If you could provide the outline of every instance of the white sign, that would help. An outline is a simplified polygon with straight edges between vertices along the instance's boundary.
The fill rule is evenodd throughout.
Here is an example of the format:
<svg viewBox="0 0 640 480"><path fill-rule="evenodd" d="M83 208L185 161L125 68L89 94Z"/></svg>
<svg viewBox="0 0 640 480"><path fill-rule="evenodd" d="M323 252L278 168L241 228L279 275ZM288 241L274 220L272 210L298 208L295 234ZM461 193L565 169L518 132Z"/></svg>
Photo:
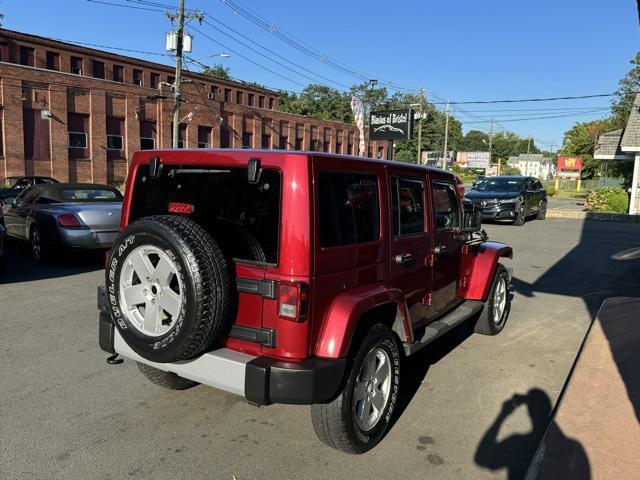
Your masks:
<svg viewBox="0 0 640 480"><path fill-rule="evenodd" d="M444 155L444 151L422 151L421 156L422 164L424 165L440 167L442 166L442 162ZM454 163L454 158L455 156L453 151L449 151L447 154L447 165Z"/></svg>
<svg viewBox="0 0 640 480"><path fill-rule="evenodd" d="M461 168L480 169L485 169L489 168L490 164L490 152L457 152L457 163Z"/></svg>

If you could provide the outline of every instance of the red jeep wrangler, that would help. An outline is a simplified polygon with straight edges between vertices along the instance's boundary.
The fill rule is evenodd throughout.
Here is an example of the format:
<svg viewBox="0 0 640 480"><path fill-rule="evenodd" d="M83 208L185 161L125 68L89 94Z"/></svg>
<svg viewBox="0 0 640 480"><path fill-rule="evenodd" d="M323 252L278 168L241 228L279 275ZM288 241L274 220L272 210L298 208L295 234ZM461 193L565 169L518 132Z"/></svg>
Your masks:
<svg viewBox="0 0 640 480"><path fill-rule="evenodd" d="M141 372L156 384L178 390L202 383L243 396L250 402L264 406L271 403L310 404L314 429L323 443L346 452L361 453L375 446L384 434L394 411L401 379L401 361L470 317L479 333L494 335L502 331L509 313L509 272L498 259L513 256L511 247L477 238L479 213L463 212L462 187L457 177L444 171L400 163L309 152L231 150L149 150L135 153L127 183L120 234L110 253L106 270L106 286L99 289L99 337L101 349L111 353L110 363L116 363L118 354L138 362Z"/></svg>

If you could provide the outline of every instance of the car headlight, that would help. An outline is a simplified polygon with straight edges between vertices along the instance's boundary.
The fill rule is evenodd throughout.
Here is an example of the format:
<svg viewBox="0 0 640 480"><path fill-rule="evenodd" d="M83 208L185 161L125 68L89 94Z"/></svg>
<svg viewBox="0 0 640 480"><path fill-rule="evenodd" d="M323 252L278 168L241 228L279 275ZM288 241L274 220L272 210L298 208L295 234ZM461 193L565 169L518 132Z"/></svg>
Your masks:
<svg viewBox="0 0 640 480"><path fill-rule="evenodd" d="M514 197L516 198L501 199L498 201L502 204L516 203L519 199L519 197Z"/></svg>

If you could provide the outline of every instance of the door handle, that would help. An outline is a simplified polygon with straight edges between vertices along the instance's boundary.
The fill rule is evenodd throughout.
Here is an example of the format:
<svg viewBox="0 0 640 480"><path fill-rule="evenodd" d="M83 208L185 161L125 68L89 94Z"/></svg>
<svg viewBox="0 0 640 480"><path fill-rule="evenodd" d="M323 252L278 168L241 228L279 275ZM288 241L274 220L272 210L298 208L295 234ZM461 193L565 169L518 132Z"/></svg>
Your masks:
<svg viewBox="0 0 640 480"><path fill-rule="evenodd" d="M434 253L437 255L439 255L446 252L448 248L445 244L437 246L434 249Z"/></svg>
<svg viewBox="0 0 640 480"><path fill-rule="evenodd" d="M408 264L413 262L414 258L414 256L410 253L406 253L404 254L400 254L396 255L395 260L396 264Z"/></svg>

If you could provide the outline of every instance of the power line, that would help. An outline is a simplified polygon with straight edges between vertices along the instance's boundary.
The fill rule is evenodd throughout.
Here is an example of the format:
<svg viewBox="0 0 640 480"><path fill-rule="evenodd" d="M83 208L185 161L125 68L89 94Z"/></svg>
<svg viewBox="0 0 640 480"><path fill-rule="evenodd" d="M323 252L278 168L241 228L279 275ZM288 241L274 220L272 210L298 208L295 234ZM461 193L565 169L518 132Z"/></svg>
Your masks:
<svg viewBox="0 0 640 480"><path fill-rule="evenodd" d="M486 104L509 103L539 102L549 101L568 100L587 99L591 98L608 97L615 96L615 93L607 93L605 94L584 95L578 96L550 97L544 98L515 99L499 100L493 100L485 101L481 100L473 101L451 101L450 104L460 105L469 104ZM446 104L446 102L434 102L437 104Z"/></svg>
<svg viewBox="0 0 640 480"><path fill-rule="evenodd" d="M597 112L582 112L584 113L568 114L564 114L545 116L533 117L525 118L507 119L503 119L502 122L516 122L527 121L548 119L557 118L573 117L589 115L590 116ZM484 121L473 121L469 122L465 122L468 124L479 123L487 123Z"/></svg>
<svg viewBox="0 0 640 480"><path fill-rule="evenodd" d="M141 10L160 12L162 13L164 11L155 8L143 7L136 6L110 2L105 1L101 0L86 0L87 2L112 6Z"/></svg>
<svg viewBox="0 0 640 480"><path fill-rule="evenodd" d="M98 48L135 53L151 55L167 57L172 57L172 55L165 53L147 51L131 49L127 48L110 46L106 45L84 42L72 40L68 40L57 38L53 38L53 40L83 46Z"/></svg>

